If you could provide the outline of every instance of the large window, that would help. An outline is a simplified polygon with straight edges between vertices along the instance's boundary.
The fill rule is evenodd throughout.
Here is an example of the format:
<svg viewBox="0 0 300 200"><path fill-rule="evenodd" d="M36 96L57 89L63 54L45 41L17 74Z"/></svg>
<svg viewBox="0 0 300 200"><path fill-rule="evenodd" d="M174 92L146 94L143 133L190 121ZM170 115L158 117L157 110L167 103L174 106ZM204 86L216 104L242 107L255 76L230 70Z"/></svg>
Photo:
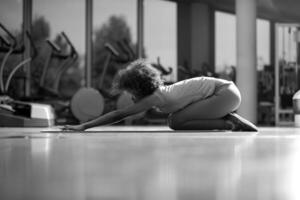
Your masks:
<svg viewBox="0 0 300 200"><path fill-rule="evenodd" d="M93 44L94 50L92 76L92 85L103 92L108 91L111 87L113 78L119 69L123 68L127 64L135 59L136 59L137 25L137 0L96 0L93 5Z"/></svg>
<svg viewBox="0 0 300 200"><path fill-rule="evenodd" d="M7 27L10 30L14 32L19 32L21 31L22 21L22 8L23 4L22 1L16 0L1 0L0 5L0 23L1 23Z"/></svg>
<svg viewBox="0 0 300 200"><path fill-rule="evenodd" d="M263 70L264 66L269 65L271 64L270 57L270 22L266 20L258 19L257 22L257 68L259 71Z"/></svg>
<svg viewBox="0 0 300 200"><path fill-rule="evenodd" d="M84 63L85 45L85 0L50 0L52 1L44 0L33 0L33 15L32 34L34 41L37 46L39 54L34 63L33 69L35 76L34 80L39 86L39 91L42 88L46 88L59 94L59 96L72 96L82 84ZM45 40L49 40L59 47L61 53L70 56L63 59L53 55L51 57L51 52L57 53ZM63 36L62 31L66 35L73 44L78 55L77 59L72 60L71 47L68 43L67 39ZM43 74L45 75L45 79L42 84L40 78L41 80ZM50 58L49 64L46 63L48 58Z"/></svg>
<svg viewBox="0 0 300 200"><path fill-rule="evenodd" d="M221 12L216 12L215 15L215 64L216 66L215 70L218 74L219 73L224 70L226 66L236 66L236 32L235 17L234 15Z"/></svg>
<svg viewBox="0 0 300 200"><path fill-rule="evenodd" d="M167 79L172 80L176 80L177 74L176 75L177 67L177 8L177 4L173 2L161 0L146 0L144 3L144 11L145 9L144 18L144 47L145 55L151 62L156 63L159 58L161 64L167 69L170 67L174 70Z"/></svg>
<svg viewBox="0 0 300 200"><path fill-rule="evenodd" d="M39 19L43 18L45 23L50 27L48 34L50 39L55 40L58 35L63 31L67 34L73 43L76 49L81 55L85 53L85 0L66 0L62 1L58 0L50 0L52 1L44 0L33 0L33 23Z"/></svg>
<svg viewBox="0 0 300 200"><path fill-rule="evenodd" d="M216 68L216 72L220 73L230 66L236 66L236 19L235 15L230 14L222 12L215 12L215 28L216 32L215 45L215 51L216 59L215 57ZM257 66L258 70L262 70L263 66L270 65L270 22L266 20L258 19L257 22Z"/></svg>

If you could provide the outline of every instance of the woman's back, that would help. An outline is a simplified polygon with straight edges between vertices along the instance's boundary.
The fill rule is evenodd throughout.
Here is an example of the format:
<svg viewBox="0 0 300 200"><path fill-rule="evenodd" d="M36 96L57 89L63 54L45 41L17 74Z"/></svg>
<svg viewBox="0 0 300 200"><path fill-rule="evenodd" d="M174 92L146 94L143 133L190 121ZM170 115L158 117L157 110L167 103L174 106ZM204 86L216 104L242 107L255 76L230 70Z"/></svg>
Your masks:
<svg viewBox="0 0 300 200"><path fill-rule="evenodd" d="M189 104L199 100L204 99L214 94L215 90L219 87L223 85L229 84L230 82L225 80L202 76L184 80L167 86L162 86L158 88L154 95L158 96L160 102L157 107L163 112L170 113L178 110L184 107Z"/></svg>

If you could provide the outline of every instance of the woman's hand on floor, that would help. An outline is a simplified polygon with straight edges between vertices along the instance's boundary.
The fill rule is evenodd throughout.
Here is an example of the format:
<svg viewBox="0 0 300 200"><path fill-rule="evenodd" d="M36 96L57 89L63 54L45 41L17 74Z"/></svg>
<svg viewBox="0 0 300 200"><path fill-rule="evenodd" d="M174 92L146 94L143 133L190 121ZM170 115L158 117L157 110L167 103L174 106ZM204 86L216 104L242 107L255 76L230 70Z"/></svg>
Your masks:
<svg viewBox="0 0 300 200"><path fill-rule="evenodd" d="M85 129L83 125L79 124L80 125L66 125L62 127L62 130L65 131L84 131Z"/></svg>

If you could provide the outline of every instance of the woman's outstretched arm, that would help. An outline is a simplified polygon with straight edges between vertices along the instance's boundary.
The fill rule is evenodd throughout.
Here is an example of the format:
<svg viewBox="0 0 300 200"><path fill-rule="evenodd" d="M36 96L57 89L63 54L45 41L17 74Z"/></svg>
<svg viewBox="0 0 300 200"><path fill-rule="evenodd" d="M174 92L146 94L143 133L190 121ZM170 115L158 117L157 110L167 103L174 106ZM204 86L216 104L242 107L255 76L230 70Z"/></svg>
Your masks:
<svg viewBox="0 0 300 200"><path fill-rule="evenodd" d="M61 129L64 130L68 130L83 131L83 130L97 126L105 125L115 123L127 117L147 110L153 107L154 106L158 105L158 100L157 96L153 95L151 95L147 97L132 105L125 108L116 110L105 114L97 118L87 122L77 125L66 125Z"/></svg>

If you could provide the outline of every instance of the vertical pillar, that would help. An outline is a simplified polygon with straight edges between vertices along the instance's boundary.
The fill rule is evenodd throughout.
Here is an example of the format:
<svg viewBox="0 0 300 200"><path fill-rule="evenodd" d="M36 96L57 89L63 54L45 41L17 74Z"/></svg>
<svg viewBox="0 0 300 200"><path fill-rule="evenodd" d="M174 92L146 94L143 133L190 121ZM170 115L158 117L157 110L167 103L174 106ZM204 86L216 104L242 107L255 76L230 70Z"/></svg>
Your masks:
<svg viewBox="0 0 300 200"><path fill-rule="evenodd" d="M255 124L257 121L257 81L256 58L256 8L257 0L236 0L236 6L237 28L237 85L241 91L242 97L242 102L238 112L240 114Z"/></svg>
<svg viewBox="0 0 300 200"><path fill-rule="evenodd" d="M143 56L144 38L144 0L137 0L137 54L138 58L142 58Z"/></svg>
<svg viewBox="0 0 300 200"><path fill-rule="evenodd" d="M191 64L191 50L190 46L191 42L191 19L190 4L186 2L180 1L177 4L177 47L178 45L177 52L177 62L179 66L190 66ZM179 79L180 81L180 76Z"/></svg>
<svg viewBox="0 0 300 200"><path fill-rule="evenodd" d="M209 43L211 35L210 30L210 9L208 5L201 3L192 3L190 4L191 22L191 33L190 38L191 36L191 42L190 46L191 50L191 67L195 69L200 68L204 62L209 64L210 55L209 57L210 49L210 45Z"/></svg>
<svg viewBox="0 0 300 200"><path fill-rule="evenodd" d="M93 43L92 39L93 27L93 20L92 22L93 16L93 0L86 0L86 37L85 35L86 41L86 53L85 60L86 64L85 71L85 86L87 87L91 87L92 83L91 77L92 65Z"/></svg>
<svg viewBox="0 0 300 200"><path fill-rule="evenodd" d="M213 72L215 72L215 43L216 39L215 18L215 9L211 7L209 9L209 36L210 34L209 41L209 57L209 61L211 68L209 69Z"/></svg>
<svg viewBox="0 0 300 200"><path fill-rule="evenodd" d="M26 31L29 31L27 32L31 33L32 15L32 0L24 0L23 3L23 37L24 45L26 46L25 51L23 55L23 60L30 58L31 54L31 47L30 42L27 37L26 35ZM26 97L29 97L31 93L31 71L30 67L31 65L32 64L28 63L24 66L26 77L24 87L24 92Z"/></svg>
<svg viewBox="0 0 300 200"><path fill-rule="evenodd" d="M275 58L276 60L275 56L276 58L275 53L275 41L276 43L275 36L275 23L274 21L270 21L270 61L271 67L272 65L275 69L275 63L276 65Z"/></svg>

